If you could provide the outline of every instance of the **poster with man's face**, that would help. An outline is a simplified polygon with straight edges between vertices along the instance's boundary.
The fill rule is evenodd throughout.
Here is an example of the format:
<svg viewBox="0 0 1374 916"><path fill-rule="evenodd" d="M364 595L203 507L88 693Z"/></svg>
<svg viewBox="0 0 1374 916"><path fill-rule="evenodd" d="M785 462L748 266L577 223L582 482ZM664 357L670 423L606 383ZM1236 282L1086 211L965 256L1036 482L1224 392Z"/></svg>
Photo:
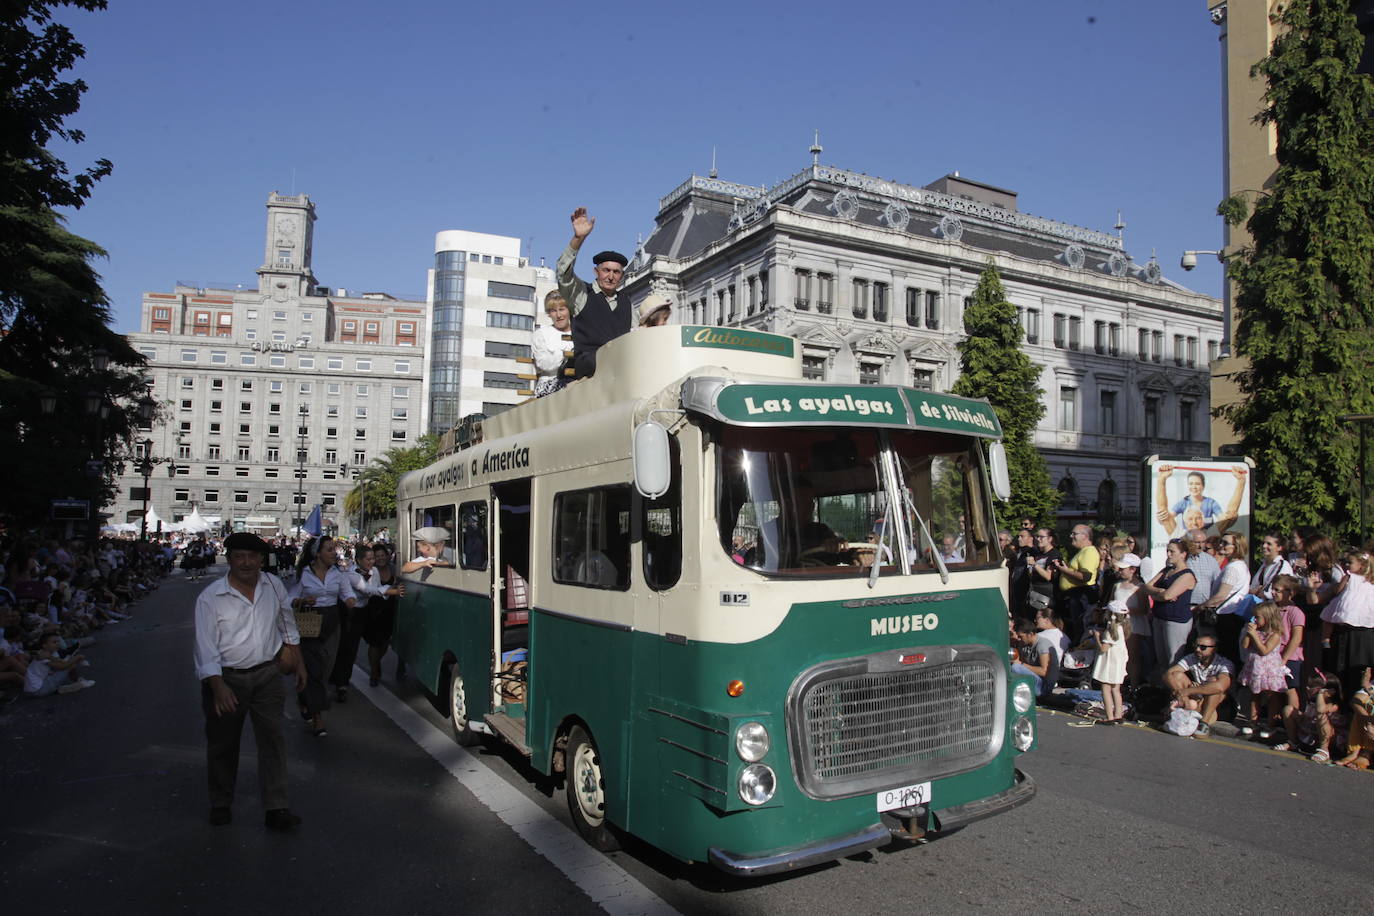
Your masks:
<svg viewBox="0 0 1374 916"><path fill-rule="evenodd" d="M1169 458L1155 455L1145 460L1143 494L1145 498L1149 552L1156 572L1164 566L1167 543L1172 539L1188 537L1199 531L1208 538L1219 537L1228 532L1242 534L1249 540L1251 533L1253 478L1253 463L1247 458Z"/></svg>

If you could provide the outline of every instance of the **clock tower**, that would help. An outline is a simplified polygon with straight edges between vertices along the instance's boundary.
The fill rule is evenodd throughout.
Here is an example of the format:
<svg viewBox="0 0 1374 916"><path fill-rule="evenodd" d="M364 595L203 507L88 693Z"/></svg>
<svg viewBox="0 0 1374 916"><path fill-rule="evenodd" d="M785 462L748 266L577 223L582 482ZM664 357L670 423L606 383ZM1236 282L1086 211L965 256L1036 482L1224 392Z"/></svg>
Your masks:
<svg viewBox="0 0 1374 916"><path fill-rule="evenodd" d="M269 196L267 203L266 243L263 264L257 271L259 278L259 290L264 296L283 301L313 294L316 283L311 267L311 257L313 238L313 225L316 218L314 206L306 194L291 196L281 195L274 191Z"/></svg>

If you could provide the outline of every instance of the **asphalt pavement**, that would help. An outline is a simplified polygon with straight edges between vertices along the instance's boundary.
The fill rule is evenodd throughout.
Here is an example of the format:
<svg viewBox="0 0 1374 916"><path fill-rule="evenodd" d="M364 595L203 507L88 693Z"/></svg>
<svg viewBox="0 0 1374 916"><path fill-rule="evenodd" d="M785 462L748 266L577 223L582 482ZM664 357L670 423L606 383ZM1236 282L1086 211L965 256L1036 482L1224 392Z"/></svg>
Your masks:
<svg viewBox="0 0 1374 916"><path fill-rule="evenodd" d="M1144 727L1089 727L1077 716L1041 711L1039 748L1020 762L1040 787L1032 803L925 845L891 847L797 874L756 881L736 881L701 865L684 865L634 840L608 856L590 852L570 831L560 786L531 772L519 756L497 747L459 749L417 683L387 680L374 691L358 669L351 701L330 713L328 737L317 739L296 719L288 719L291 805L305 820L292 836L264 830L248 728L233 825L212 828L206 821L203 725L191 656L193 598L211 579L186 583L179 572L135 608L135 619L106 629L88 653L96 686L78 694L15 702L0 712L0 898L15 912L241 913L248 907L275 913L599 913L676 912L705 914L886 913L898 907L936 913L1315 912L1343 910L1366 898L1374 847L1374 775L1313 764L1297 756L1222 738L1181 739Z"/></svg>

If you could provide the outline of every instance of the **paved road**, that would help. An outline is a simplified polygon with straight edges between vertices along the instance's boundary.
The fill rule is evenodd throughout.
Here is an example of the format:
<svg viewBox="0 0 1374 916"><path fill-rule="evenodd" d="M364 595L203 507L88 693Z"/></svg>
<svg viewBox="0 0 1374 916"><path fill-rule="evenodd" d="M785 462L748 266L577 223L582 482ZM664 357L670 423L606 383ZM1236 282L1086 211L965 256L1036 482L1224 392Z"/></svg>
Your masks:
<svg viewBox="0 0 1374 916"><path fill-rule="evenodd" d="M517 756L485 748L472 755L449 742L442 720L413 682L370 690L359 673L354 699L331 716L329 737L314 740L303 727L290 728L292 804L306 819L297 836L269 835L262 827L250 757L246 759L233 826L206 826L201 715L190 661L191 605L200 586L174 578L138 607L136 620L108 629L90 653L96 687L77 695L14 703L0 714L0 766L5 790L0 825L0 897L17 912L241 913L250 906L273 912L414 913L448 910L477 913L875 913L910 907L936 913L1036 911L1058 913L1337 911L1364 897L1374 850L1374 778L1221 739L1183 740L1142 728L1085 728L1071 715L1041 714L1041 748L1022 762L1041 787L1032 804L923 847L883 850L786 878L740 883L702 866L684 866L638 843L607 857L593 854L571 834L558 786L536 779Z"/></svg>

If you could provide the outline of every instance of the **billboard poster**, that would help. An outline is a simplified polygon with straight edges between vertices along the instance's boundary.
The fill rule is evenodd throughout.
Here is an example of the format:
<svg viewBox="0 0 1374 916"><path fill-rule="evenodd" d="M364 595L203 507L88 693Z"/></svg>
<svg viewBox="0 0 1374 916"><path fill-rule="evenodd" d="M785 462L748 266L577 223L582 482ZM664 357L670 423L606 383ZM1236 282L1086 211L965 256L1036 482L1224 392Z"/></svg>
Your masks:
<svg viewBox="0 0 1374 916"><path fill-rule="evenodd" d="M1153 571L1163 568L1166 546L1171 539L1184 536L1189 531L1202 530L1210 537L1230 532L1242 534L1252 543L1252 508L1254 464L1250 458L1175 458L1153 455L1144 460L1142 495L1145 504L1143 515L1148 521L1146 534Z"/></svg>

